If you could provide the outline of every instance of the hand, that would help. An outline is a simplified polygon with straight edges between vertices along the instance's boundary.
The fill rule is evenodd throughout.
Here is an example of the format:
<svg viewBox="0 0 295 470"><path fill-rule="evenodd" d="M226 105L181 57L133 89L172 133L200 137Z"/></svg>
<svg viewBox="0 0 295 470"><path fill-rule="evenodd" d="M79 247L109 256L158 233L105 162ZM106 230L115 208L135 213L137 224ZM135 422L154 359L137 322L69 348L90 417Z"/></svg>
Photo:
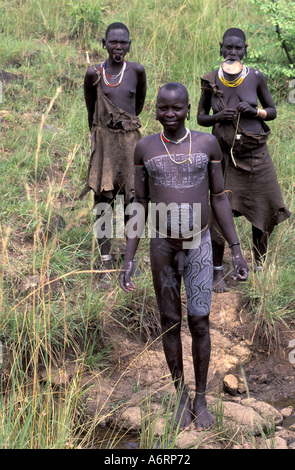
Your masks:
<svg viewBox="0 0 295 470"><path fill-rule="evenodd" d="M215 114L215 118L219 121L232 121L235 116L236 118L237 114L237 110L234 108L224 108L223 110Z"/></svg>
<svg viewBox="0 0 295 470"><path fill-rule="evenodd" d="M123 264L121 271L119 275L119 282L120 286L125 292L129 292L135 289L135 284L131 281L132 261L131 262Z"/></svg>
<svg viewBox="0 0 295 470"><path fill-rule="evenodd" d="M248 103L245 101L241 101L237 107L237 111L241 113L242 114L246 114L249 116L255 117L257 114L257 109L253 107Z"/></svg>
<svg viewBox="0 0 295 470"><path fill-rule="evenodd" d="M248 278L248 267L246 261L245 261L239 248L232 253L232 259L234 270L234 279L240 281L246 281Z"/></svg>

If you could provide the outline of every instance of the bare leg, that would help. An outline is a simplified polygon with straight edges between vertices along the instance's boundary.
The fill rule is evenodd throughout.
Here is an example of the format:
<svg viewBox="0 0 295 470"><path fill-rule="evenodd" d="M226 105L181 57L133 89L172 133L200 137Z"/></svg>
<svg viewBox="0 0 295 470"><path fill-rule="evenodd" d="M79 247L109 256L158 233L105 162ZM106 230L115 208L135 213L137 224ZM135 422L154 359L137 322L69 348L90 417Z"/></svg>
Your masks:
<svg viewBox="0 0 295 470"><path fill-rule="evenodd" d="M211 350L211 344L209 326L209 315L211 307L212 291L212 254L210 234L205 234L199 247L188 252L188 264L184 274L184 279L187 295L188 321L192 339L192 348L193 364L195 376L195 386L196 392L192 412L195 426L197 430L202 430L212 426L215 422L213 415L208 411L205 393L206 389L207 379Z"/></svg>
<svg viewBox="0 0 295 470"><path fill-rule="evenodd" d="M181 338L180 334L181 326L181 318L176 323L170 316L169 321L165 315L161 315L162 330L163 334L162 339L164 352L166 359L176 390L180 395L178 408L176 413L175 422L176 426L180 422L180 430L188 429L191 423L191 404L189 395L185 387L184 379L183 362Z"/></svg>
<svg viewBox="0 0 295 470"><path fill-rule="evenodd" d="M218 244L216 241L212 240L213 260L213 288L214 292L220 293L225 292L229 290L224 279L223 261L224 249L224 244Z"/></svg>
<svg viewBox="0 0 295 470"><path fill-rule="evenodd" d="M194 418L194 422L196 429L201 431L213 426L215 423L214 417L207 408L206 394L205 394L211 350L211 344L209 328L209 317L195 317L189 316L189 325L192 337L192 350L196 387L196 393L192 410Z"/></svg>
<svg viewBox="0 0 295 470"><path fill-rule="evenodd" d="M256 268L261 269L267 252L268 238L267 234L264 233L259 229L253 226L252 226L253 248L254 258L256 266Z"/></svg>
<svg viewBox="0 0 295 470"><path fill-rule="evenodd" d="M109 229L111 225L111 221L113 212L113 205L111 200L102 196L96 199L97 205L96 203L95 208L97 212L96 218L96 222L94 228L101 256L102 266L103 271L100 276L100 289L107 289L110 279L108 272L108 270L112 269L112 256L110 253L111 247L110 234Z"/></svg>
<svg viewBox="0 0 295 470"><path fill-rule="evenodd" d="M154 240L151 238L151 262L154 285L158 306L160 311L162 331L162 340L164 353L176 390L180 395L179 404L176 413L175 425L180 424L180 430L188 429L191 423L191 404L189 396L184 384L183 356L181 338L181 323L182 319L180 291L180 277L176 272L173 266L173 258L175 255L175 251L169 249L169 246L163 241L158 240L153 249Z"/></svg>

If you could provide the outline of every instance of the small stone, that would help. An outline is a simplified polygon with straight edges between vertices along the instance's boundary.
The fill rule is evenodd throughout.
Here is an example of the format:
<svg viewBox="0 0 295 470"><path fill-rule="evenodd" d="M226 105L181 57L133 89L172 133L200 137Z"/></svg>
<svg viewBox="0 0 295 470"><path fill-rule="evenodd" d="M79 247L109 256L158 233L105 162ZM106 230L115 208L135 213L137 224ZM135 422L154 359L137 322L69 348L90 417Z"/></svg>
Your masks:
<svg viewBox="0 0 295 470"><path fill-rule="evenodd" d="M239 394L242 394L246 392L247 390L247 388L243 378L239 378L238 385L238 390L237 390Z"/></svg>
<svg viewBox="0 0 295 470"><path fill-rule="evenodd" d="M270 425L278 426L282 424L283 420L283 417L281 413L275 408L271 405L265 402L255 400L254 398L247 398L241 401L243 405L251 407L263 417L266 422Z"/></svg>
<svg viewBox="0 0 295 470"><path fill-rule="evenodd" d="M288 449L287 443L286 442L283 438L276 436L274 438L270 438L265 441L261 446L260 448L263 449Z"/></svg>
<svg viewBox="0 0 295 470"><path fill-rule="evenodd" d="M265 421L253 408L249 406L245 406L239 403L235 403L231 401L227 402L223 402L223 417L224 423L228 423L231 429L244 429L251 432L255 435L261 434L261 430L266 431L266 426Z"/></svg>
<svg viewBox="0 0 295 470"><path fill-rule="evenodd" d="M49 383L54 386L59 386L67 384L69 381L70 377L68 373L64 371L57 369L52 369L50 373L46 370L41 373L41 380Z"/></svg>
<svg viewBox="0 0 295 470"><path fill-rule="evenodd" d="M238 380L233 374L229 374L225 376L223 382L224 388L227 393L229 393L234 396L235 395L236 395L239 385Z"/></svg>
<svg viewBox="0 0 295 470"><path fill-rule="evenodd" d="M284 418L287 418L291 416L293 412L293 408L290 406L287 407L281 410L281 413Z"/></svg>

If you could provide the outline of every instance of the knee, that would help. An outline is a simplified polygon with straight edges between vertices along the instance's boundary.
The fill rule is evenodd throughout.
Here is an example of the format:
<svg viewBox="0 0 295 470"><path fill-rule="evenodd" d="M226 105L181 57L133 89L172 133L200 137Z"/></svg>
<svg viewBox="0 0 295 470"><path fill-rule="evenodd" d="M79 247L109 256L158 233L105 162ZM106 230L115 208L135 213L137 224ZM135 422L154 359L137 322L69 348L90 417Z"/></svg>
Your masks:
<svg viewBox="0 0 295 470"><path fill-rule="evenodd" d="M205 336L209 331L209 315L204 316L200 317L194 316L189 316L188 319L189 327L192 335L199 337Z"/></svg>
<svg viewBox="0 0 295 470"><path fill-rule="evenodd" d="M174 336L179 334L181 329L181 318L175 317L175 318L168 315L162 314L161 317L161 321L162 331L166 333L165 334L170 336Z"/></svg>

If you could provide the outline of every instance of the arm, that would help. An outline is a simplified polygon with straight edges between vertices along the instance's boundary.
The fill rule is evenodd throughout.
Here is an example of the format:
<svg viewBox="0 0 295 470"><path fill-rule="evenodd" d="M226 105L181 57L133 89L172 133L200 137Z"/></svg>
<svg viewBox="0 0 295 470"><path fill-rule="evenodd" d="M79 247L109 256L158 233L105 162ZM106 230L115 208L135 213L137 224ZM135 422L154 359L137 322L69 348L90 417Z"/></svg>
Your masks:
<svg viewBox="0 0 295 470"><path fill-rule="evenodd" d="M144 67L142 65L138 64L138 68L137 73L138 79L136 91L136 115L138 116L141 112L143 110L146 94L146 75Z"/></svg>
<svg viewBox="0 0 295 470"><path fill-rule="evenodd" d="M261 72L257 72L259 73L259 83L257 93L260 102L264 110L267 114L264 120L268 121L269 120L273 120L275 119L277 115L275 105L270 93L267 85L267 81L263 74Z"/></svg>
<svg viewBox="0 0 295 470"><path fill-rule="evenodd" d="M125 256L121 271L119 275L119 282L120 286L124 291L129 292L130 290L134 290L135 286L131 279L132 266L134 257L139 243L140 238L139 234L142 234L147 220L149 195L148 190L148 178L147 173L142 161L141 154L143 145L140 140L135 149L135 156L134 158L136 167L135 180L135 197L134 201L130 206L129 214L131 218L130 218L126 228L127 243ZM131 232L134 227L134 218L136 218L136 234Z"/></svg>
<svg viewBox="0 0 295 470"><path fill-rule="evenodd" d="M221 165L221 151L216 139L215 138L214 152L209 164L209 176L210 198L211 206L217 221L225 238L231 247L235 278L242 281L247 280L248 276L248 267L242 255L232 216L232 212L231 207L224 189L224 180Z"/></svg>
<svg viewBox="0 0 295 470"><path fill-rule="evenodd" d="M211 103L211 95L210 91L205 91L207 90L203 89L202 90L198 106L197 121L199 125L206 127L210 127L218 122L225 121L230 121L237 115L236 109L227 107L218 112L214 114L210 115Z"/></svg>
<svg viewBox="0 0 295 470"><path fill-rule="evenodd" d="M90 67L87 71L84 78L84 96L87 109L88 117L88 122L90 131L91 131L93 120L93 116L95 108L95 104L97 97L96 91L97 92L95 85L94 87L93 85L97 79L97 75L93 67Z"/></svg>
<svg viewBox="0 0 295 470"><path fill-rule="evenodd" d="M243 101L238 105L237 110L242 113L255 118L259 118L265 121L269 121L275 119L277 115L275 105L272 98L268 88L266 79L262 73L256 70L253 70L254 77L257 81L257 96L262 106L262 109L253 107L245 101Z"/></svg>

